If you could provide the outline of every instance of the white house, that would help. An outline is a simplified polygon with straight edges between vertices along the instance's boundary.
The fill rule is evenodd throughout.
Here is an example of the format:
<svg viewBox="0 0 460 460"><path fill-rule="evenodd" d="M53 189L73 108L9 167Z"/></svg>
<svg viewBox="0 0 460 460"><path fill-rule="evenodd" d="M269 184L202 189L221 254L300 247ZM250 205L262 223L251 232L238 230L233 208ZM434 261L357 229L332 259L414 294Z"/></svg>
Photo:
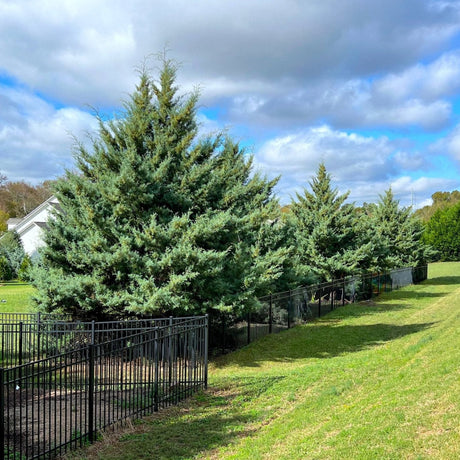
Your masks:
<svg viewBox="0 0 460 460"><path fill-rule="evenodd" d="M47 200L32 211L22 219L18 219L12 218L7 221L8 226L8 230L15 230L18 234L21 240L25 252L32 258L37 255L38 248L44 245L42 232L50 216L51 210L59 207L59 203L56 197L52 196Z"/></svg>

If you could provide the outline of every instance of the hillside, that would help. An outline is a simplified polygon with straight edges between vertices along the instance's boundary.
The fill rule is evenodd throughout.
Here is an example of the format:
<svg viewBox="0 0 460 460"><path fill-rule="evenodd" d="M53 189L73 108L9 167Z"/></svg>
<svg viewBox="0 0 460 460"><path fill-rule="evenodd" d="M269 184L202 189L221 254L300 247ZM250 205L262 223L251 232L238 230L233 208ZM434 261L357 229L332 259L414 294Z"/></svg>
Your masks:
<svg viewBox="0 0 460 460"><path fill-rule="evenodd" d="M460 370L460 263L431 264L427 282L382 296L377 302L344 307L317 321L261 340L239 351L216 360L210 369L210 389L180 407L168 409L133 426L131 430L107 437L84 453L84 458L125 459L153 458L314 459L460 459Z"/></svg>

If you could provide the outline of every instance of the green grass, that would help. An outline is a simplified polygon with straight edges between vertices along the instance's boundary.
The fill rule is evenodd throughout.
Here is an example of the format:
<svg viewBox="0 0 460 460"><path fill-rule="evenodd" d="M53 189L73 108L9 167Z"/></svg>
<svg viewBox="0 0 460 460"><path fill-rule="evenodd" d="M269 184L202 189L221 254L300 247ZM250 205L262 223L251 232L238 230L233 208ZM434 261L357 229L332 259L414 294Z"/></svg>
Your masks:
<svg viewBox="0 0 460 460"><path fill-rule="evenodd" d="M121 459L190 459L194 458L241 459L460 459L460 263L431 264L428 282L381 296L377 302L346 306L315 322L264 338L239 351L215 360L210 368L210 388L178 407L171 408L146 419L121 433L109 435L84 452L71 455L80 458Z"/></svg>
<svg viewBox="0 0 460 460"><path fill-rule="evenodd" d="M0 282L0 313L6 312L13 313L11 312L23 313L33 311L31 297L33 295L34 289L32 286L26 283L18 282Z"/></svg>

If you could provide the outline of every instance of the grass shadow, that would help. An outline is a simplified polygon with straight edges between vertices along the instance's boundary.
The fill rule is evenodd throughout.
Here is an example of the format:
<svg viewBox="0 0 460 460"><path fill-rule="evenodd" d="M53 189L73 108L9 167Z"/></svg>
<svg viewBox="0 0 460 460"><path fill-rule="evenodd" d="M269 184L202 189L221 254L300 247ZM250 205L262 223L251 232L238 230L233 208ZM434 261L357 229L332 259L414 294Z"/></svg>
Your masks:
<svg viewBox="0 0 460 460"><path fill-rule="evenodd" d="M214 365L218 368L233 365L244 367L259 367L261 363L269 361L280 362L287 362L301 359L316 358L326 359L335 357L343 354L357 352L380 345L385 343L432 327L436 323L419 323L406 325L386 324L385 323L368 325L343 325L340 319L334 318L317 320L312 326L300 326L281 333L267 336L237 352L223 356L215 360Z"/></svg>
<svg viewBox="0 0 460 460"><path fill-rule="evenodd" d="M353 304L349 304L344 307L339 307L334 310L327 310L328 317L339 319L343 319L351 317L357 317L369 315L374 315L380 313L386 313L390 311L395 311L413 308L419 300L426 299L437 299L446 296L449 292L429 292L417 290L400 289L383 293L368 300L362 300ZM387 300L391 300L391 303L386 303ZM393 303L396 301L402 303Z"/></svg>
<svg viewBox="0 0 460 460"><path fill-rule="evenodd" d="M401 291L392 291L391 293L385 293L378 297L369 300L365 300L336 309L328 313L334 318L342 319L352 317L356 317L368 315L374 315L380 313L387 313L390 311L396 311L413 308L417 301L425 298L434 299L441 298L449 293L444 292L440 293L435 293L415 291L399 290ZM386 300L399 301L402 303L386 303ZM387 297L388 294L392 297Z"/></svg>
<svg viewBox="0 0 460 460"><path fill-rule="evenodd" d="M412 300L424 298L431 298L436 299L434 298L442 297L448 294L447 292L429 292L418 290L399 289L401 290L396 290L383 294L383 298L387 296L393 300Z"/></svg>
<svg viewBox="0 0 460 460"><path fill-rule="evenodd" d="M427 280L422 283L424 285L450 285L459 284L460 286L460 276L443 276L441 277L431 278Z"/></svg>
<svg viewBox="0 0 460 460"><path fill-rule="evenodd" d="M203 451L208 452L229 444L237 437L251 435L252 422L260 421L260 415L253 411L245 412L241 410L242 404L259 396L285 377L281 376L269 376L267 377L239 378L237 388L230 380L227 388L212 389L199 393L181 405L168 408L138 422L130 429L121 434L109 435L105 441L97 443L86 450L69 456L71 458L99 459L103 458L131 460L140 459L165 459L198 458Z"/></svg>

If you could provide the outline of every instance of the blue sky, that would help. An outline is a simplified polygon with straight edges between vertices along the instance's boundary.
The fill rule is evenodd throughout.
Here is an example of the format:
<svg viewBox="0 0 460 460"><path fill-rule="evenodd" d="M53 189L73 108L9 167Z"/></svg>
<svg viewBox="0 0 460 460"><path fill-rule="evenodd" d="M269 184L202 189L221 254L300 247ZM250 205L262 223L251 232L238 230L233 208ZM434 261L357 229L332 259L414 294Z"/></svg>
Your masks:
<svg viewBox="0 0 460 460"><path fill-rule="evenodd" d="M323 160L340 192L351 191L351 200L373 202L390 186L403 205L423 206L437 190L449 191L460 188L460 1L454 0L270 0L171 1L71 0L0 0L0 171L11 180L24 180L34 183L57 177L73 165L72 152L73 136L84 142L96 127L92 106L108 116L116 112L136 84L136 70L147 57L168 48L170 57L180 63L178 81L184 92L200 86L200 118L203 133L224 128L254 155L255 167L270 177L282 175L276 191L284 204L307 184ZM155 75L155 57L146 60Z"/></svg>

